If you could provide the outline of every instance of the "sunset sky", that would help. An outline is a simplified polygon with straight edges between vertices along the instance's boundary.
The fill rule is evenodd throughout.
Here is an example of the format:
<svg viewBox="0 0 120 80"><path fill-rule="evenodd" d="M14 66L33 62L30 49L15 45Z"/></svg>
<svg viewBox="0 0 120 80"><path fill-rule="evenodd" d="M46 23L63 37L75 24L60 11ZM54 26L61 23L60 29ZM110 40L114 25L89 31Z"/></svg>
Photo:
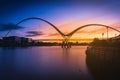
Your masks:
<svg viewBox="0 0 120 80"><path fill-rule="evenodd" d="M58 28L65 34L69 33L75 29L81 26L88 24L102 24L110 26L116 29L120 30L120 0L0 0L0 35L3 36L11 29L13 29L12 32L10 32L9 36L20 36L29 37L35 39L53 39L62 38L58 32L52 27L44 22L37 20L31 20L24 22L17 26L11 27L11 25L14 25L20 21L26 18L33 17L39 17L48 21L54 24ZM104 33L104 37L106 37L106 29L105 27L95 26L90 26L92 27L87 27L80 30L72 36L73 39L90 38L94 38L98 37L100 38L103 36L100 34ZM112 37L119 34L118 32L109 29L109 37Z"/></svg>

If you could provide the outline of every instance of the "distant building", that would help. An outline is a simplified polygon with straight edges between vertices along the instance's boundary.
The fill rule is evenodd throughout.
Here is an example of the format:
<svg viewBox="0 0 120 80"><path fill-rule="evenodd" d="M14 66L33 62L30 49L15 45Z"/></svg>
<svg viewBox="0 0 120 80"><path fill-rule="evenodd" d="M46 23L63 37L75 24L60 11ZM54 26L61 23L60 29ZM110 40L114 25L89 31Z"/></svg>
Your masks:
<svg viewBox="0 0 120 80"><path fill-rule="evenodd" d="M22 42L27 43L31 43L33 40L31 38L27 38L21 37L21 44Z"/></svg>
<svg viewBox="0 0 120 80"><path fill-rule="evenodd" d="M1 38L0 41L0 46L2 44L3 40Z"/></svg>
<svg viewBox="0 0 120 80"><path fill-rule="evenodd" d="M0 43L2 40L3 39L0 39Z"/></svg>
<svg viewBox="0 0 120 80"><path fill-rule="evenodd" d="M8 45L17 46L21 46L30 45L28 44L32 43L32 39L23 37L11 36L7 37L3 37L3 41L4 45Z"/></svg>
<svg viewBox="0 0 120 80"><path fill-rule="evenodd" d="M3 41L9 43L21 43L21 38L16 36L10 36L8 37L3 37Z"/></svg>
<svg viewBox="0 0 120 80"><path fill-rule="evenodd" d="M40 42L39 40L34 40L33 42L36 44Z"/></svg>
<svg viewBox="0 0 120 80"><path fill-rule="evenodd" d="M120 42L120 35L117 36L109 39L111 40L109 41L116 42Z"/></svg>

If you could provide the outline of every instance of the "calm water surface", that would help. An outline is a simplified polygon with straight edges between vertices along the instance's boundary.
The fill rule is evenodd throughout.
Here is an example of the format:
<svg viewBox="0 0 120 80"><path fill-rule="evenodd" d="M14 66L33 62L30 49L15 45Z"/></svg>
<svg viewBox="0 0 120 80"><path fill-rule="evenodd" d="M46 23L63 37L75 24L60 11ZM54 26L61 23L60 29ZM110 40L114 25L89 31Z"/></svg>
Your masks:
<svg viewBox="0 0 120 80"><path fill-rule="evenodd" d="M54 46L52 47L38 47L20 48L0 48L0 80L92 80L92 78L86 64L86 56L85 52L86 50L86 46L75 46L70 49L62 49L62 48L58 46Z"/></svg>

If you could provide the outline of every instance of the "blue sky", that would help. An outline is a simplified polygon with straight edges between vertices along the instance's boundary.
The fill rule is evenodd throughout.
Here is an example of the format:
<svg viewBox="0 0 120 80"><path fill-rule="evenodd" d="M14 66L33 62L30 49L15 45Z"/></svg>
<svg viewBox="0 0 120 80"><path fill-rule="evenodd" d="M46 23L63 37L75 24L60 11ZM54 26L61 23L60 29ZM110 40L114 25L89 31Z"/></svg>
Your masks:
<svg viewBox="0 0 120 80"><path fill-rule="evenodd" d="M65 33L68 33L79 26L90 23L98 23L108 25L116 25L112 27L114 27L119 29L120 17L120 12L119 8L120 2L119 0L0 0L0 24L6 24L11 23L15 24L21 20L25 18L32 17L39 17L47 20L51 22L57 26L61 30ZM45 24L43 24L38 21L29 21L19 25L21 26L32 27L36 25L36 26L41 25L46 28L47 25ZM0 26L1 28L5 26ZM25 32L25 31L26 30L22 31ZM69 26L69 30L68 28Z"/></svg>

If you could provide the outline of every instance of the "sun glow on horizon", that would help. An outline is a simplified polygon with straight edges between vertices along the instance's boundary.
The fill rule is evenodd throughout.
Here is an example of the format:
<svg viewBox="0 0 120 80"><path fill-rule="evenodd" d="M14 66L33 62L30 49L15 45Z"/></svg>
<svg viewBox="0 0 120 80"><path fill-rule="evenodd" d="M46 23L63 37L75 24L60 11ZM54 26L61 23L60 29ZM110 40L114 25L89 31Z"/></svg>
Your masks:
<svg viewBox="0 0 120 80"><path fill-rule="evenodd" d="M84 25L89 24L101 24L109 26L114 28L120 30L120 19L119 15L115 10L118 4L119 3L114 2L114 5L109 4L109 2L105 5L96 5L97 2L89 3L83 2L71 4L73 3L69 3L67 5L65 1L65 3L57 3L52 2L54 3L45 3L41 5L37 4L27 5L28 4L23 5L19 10L18 8L16 12L11 12L11 15L5 15L1 21L8 23L11 22L15 24L19 22L21 20L25 18L28 18L32 16L39 17L44 19L54 24L58 29L65 34L67 34L71 32L77 28ZM8 35L14 35L26 37L36 39L63 39L63 37L52 27L44 22L36 20L29 20L31 21L27 21L19 25L24 27L26 28L15 30L14 30ZM101 26L89 26L78 31L70 38L73 39L86 39L107 37L107 33L106 28L105 28ZM109 29L109 37L113 37L117 35L119 35L119 33L113 30ZM1 30L1 35L5 36L3 35L8 32L3 32L3 34ZM102 36L103 32L105 34Z"/></svg>

